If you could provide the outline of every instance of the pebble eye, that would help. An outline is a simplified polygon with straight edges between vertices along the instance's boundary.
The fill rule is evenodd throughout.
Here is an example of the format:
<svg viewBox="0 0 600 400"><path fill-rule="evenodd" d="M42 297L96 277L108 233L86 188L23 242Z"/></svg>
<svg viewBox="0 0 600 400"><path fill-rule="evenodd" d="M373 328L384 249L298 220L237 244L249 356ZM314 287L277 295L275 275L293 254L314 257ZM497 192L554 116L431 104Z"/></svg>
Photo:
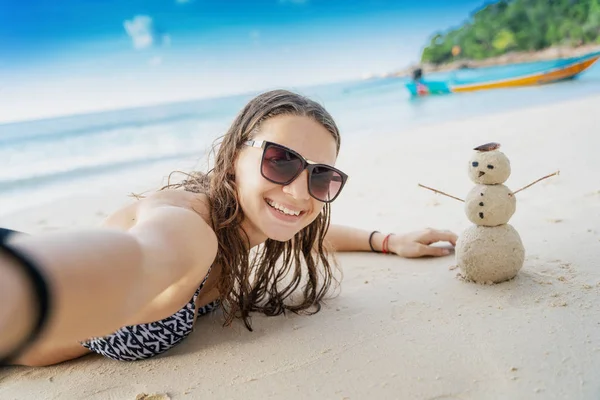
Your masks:
<svg viewBox="0 0 600 400"><path fill-rule="evenodd" d="M487 165L487 168L490 169L494 169L494 166L492 165Z"/></svg>
<svg viewBox="0 0 600 400"><path fill-rule="evenodd" d="M477 161L473 161L475 162L472 162L472 166L474 167L478 167L479 163Z"/></svg>

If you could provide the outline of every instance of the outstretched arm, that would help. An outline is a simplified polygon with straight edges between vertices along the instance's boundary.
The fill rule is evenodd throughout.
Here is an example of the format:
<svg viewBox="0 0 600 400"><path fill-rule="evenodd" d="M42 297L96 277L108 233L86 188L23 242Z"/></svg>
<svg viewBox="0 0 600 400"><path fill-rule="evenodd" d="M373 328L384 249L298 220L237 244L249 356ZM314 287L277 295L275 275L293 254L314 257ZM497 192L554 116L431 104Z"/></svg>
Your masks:
<svg viewBox="0 0 600 400"><path fill-rule="evenodd" d="M66 233L35 236L18 235L8 242L11 248L31 261L45 279L48 286L50 305L48 322L42 334L54 342L83 340L88 333L98 335L109 333L111 328L122 324L131 310L118 304L130 298L133 285L136 279L140 279L143 273L143 252L141 246L133 236L125 232L109 230ZM0 337L12 336L11 331L16 330L22 331L26 327L31 326L40 305L35 303L37 299L32 297L32 288L22 273L22 263L3 252L0 256L0 281L4 284L5 277L9 277L15 285L0 292L2 308L11 309L15 319L0 322ZM16 326L11 328L13 322Z"/></svg>
<svg viewBox="0 0 600 400"><path fill-rule="evenodd" d="M57 346L111 333L122 326L130 324L143 307L171 285L188 276L206 274L216 254L217 244L211 229L198 214L184 208L169 206L147 207L137 215L138 221L129 231L121 231L107 228L95 230L35 236L19 235L10 240L10 246L31 259L48 281L50 292L51 307L47 326L39 340ZM8 350L8 346L32 324L37 305L30 300L30 287L20 272L19 262L0 251L0 349ZM17 321L11 320L16 315Z"/></svg>
<svg viewBox="0 0 600 400"><path fill-rule="evenodd" d="M404 234L392 234L388 239L387 247L390 252L406 258L412 258L426 256L441 256L450 254L448 249L430 245L439 242L449 242L454 246L456 243L457 235L449 231L444 230L426 229L421 231L412 232ZM372 232L360 229L339 225L331 225L328 231L326 238L335 250L339 252L352 251L372 251L369 242L369 237ZM375 252L382 252L384 239L389 233L375 233L372 237L371 243Z"/></svg>

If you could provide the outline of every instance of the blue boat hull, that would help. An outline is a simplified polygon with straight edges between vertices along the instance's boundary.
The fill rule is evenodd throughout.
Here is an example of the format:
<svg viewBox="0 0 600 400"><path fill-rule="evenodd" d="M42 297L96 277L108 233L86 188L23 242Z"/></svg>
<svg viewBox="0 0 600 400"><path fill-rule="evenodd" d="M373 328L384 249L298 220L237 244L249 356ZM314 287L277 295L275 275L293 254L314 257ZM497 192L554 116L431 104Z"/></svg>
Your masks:
<svg viewBox="0 0 600 400"><path fill-rule="evenodd" d="M574 78L595 63L600 57L600 52L596 52L584 56L536 63L515 64L498 68L496 67L454 71L448 79L430 80L421 80L417 82L406 82L406 87L412 96L420 96L438 94L444 94L503 88L526 86L545 84Z"/></svg>

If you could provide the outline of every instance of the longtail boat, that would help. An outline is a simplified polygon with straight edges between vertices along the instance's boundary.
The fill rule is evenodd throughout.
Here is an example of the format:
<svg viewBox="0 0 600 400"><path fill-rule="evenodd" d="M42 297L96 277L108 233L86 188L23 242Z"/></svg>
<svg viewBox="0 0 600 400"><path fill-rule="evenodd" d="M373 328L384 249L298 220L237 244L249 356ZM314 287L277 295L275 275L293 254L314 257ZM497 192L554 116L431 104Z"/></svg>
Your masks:
<svg viewBox="0 0 600 400"><path fill-rule="evenodd" d="M539 85L570 79L575 77L593 65L600 57L600 51L577 57L565 58L539 62L515 64L499 67L493 67L457 70L438 80L420 79L407 82L406 86L412 96L421 96L433 94L442 94L468 92L482 90Z"/></svg>

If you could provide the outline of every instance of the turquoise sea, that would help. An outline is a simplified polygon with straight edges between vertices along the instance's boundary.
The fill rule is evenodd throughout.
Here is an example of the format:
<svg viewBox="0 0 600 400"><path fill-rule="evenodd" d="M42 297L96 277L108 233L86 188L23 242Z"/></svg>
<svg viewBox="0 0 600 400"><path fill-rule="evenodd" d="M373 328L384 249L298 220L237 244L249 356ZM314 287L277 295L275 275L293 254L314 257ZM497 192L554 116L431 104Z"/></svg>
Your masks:
<svg viewBox="0 0 600 400"><path fill-rule="evenodd" d="M201 158L210 143L225 131L238 111L255 93L162 105L0 125L0 214L83 191L109 186L118 178L185 161L190 163ZM416 125L432 124L452 119L460 119L547 104L594 95L600 93L600 63L576 79L544 86L479 92L415 99L411 99L404 87L404 79L391 78L344 82L310 87L292 87L286 88L302 93L324 104L338 122L346 143L358 137L378 132L399 136ZM163 175L170 171L165 169Z"/></svg>

